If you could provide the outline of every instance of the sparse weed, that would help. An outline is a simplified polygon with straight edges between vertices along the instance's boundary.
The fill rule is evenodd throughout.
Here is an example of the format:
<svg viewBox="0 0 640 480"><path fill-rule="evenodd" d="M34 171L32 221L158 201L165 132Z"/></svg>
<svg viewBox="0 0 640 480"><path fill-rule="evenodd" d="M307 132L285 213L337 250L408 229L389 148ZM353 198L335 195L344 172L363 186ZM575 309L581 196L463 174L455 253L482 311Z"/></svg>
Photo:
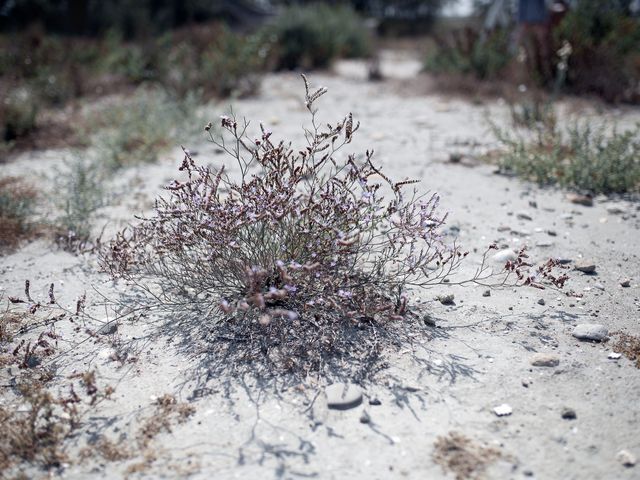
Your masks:
<svg viewBox="0 0 640 480"><path fill-rule="evenodd" d="M435 74L456 74L471 75L480 80L496 79L513 58L508 49L509 41L508 30L499 30L492 33L486 38L482 38L479 33L467 28L449 32L445 35L441 35L436 38L438 48L429 55L425 62L425 70Z"/></svg>
<svg viewBox="0 0 640 480"><path fill-rule="evenodd" d="M16 246L23 238L34 232L33 225L30 219L33 212L34 203L37 195L35 189L19 178L11 177L0 178L0 252L4 249Z"/></svg>
<svg viewBox="0 0 640 480"><path fill-rule="evenodd" d="M542 185L556 185L573 190L603 194L634 192L640 188L640 127L622 132L615 130L610 134L606 133L607 128L597 128L587 123L574 125L564 133L557 129L540 123L534 133L534 138L511 134L494 126L494 131L504 150L500 153L498 163L502 172L517 175Z"/></svg>
<svg viewBox="0 0 640 480"><path fill-rule="evenodd" d="M93 146L98 153L96 161L101 167L114 171L122 167L155 162L159 153L177 140L177 136L184 134L184 127L187 117L196 104L196 98L191 96L183 102L174 100L165 91L158 89L140 89L124 103L110 106L98 112L90 123L97 131L92 142Z"/></svg>
<svg viewBox="0 0 640 480"><path fill-rule="evenodd" d="M66 162L65 168L57 176L57 185L56 185L58 208L62 213L55 222L55 229L56 240L58 244L69 250L76 250L83 247L90 238L94 214L104 203L104 195L103 183L106 178L105 170L92 159L78 155Z"/></svg>

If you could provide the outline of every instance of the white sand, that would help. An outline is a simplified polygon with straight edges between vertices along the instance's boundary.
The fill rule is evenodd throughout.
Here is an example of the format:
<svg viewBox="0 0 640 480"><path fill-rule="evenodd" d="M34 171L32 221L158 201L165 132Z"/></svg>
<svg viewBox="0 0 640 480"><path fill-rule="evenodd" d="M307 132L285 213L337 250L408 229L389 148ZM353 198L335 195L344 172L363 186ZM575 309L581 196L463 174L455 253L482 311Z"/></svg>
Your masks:
<svg viewBox="0 0 640 480"><path fill-rule="evenodd" d="M96 367L101 377L116 388L115 401L104 404L88 419L87 432L105 432L112 438L135 432L138 420L151 411L152 397L172 392L182 400L192 399L197 412L188 422L160 435L153 444L158 457L142 476L171 479L191 473L193 478L296 478L310 476L324 479L451 478L431 458L436 438L453 430L502 450L505 458L490 466L485 478L592 479L640 479L640 465L626 469L614 456L623 448L640 457L640 372L626 359L608 360L609 345L583 343L570 336L574 324L588 322L603 323L608 329L640 334L640 236L637 204L617 200L629 213L624 217L606 213L612 202L598 196L594 208L569 204L561 193L492 174L493 167L447 164L449 152L479 153L494 146L484 115L506 125L508 110L497 101L482 106L439 96L414 96L401 79L380 83L360 81L353 65L342 64L336 70L349 75L312 74L311 83L328 86L329 92L320 103L322 118L334 121L350 111L363 123L349 152L375 148L376 158L396 178L421 178L420 190L439 192L443 209L450 212L448 225L458 227L460 240L472 253L468 265L472 268L486 246L494 241L515 248L528 244L535 261L552 256L594 259L598 267L595 277L573 272L569 288L585 294L582 299L568 298L550 290L505 289L483 298L484 287L440 288L423 293L425 299L453 291L456 305L428 304L440 328L414 352L388 355L389 369L379 374L375 382L363 385L365 400L361 407L341 412L326 409L321 396L307 409L319 386L314 385L273 393L251 383L207 378L197 355L189 357L176 340L156 335L151 343L143 338L155 330L143 322L119 326L121 339L138 338L137 362L123 367L108 359L108 344L84 343L58 360L60 375ZM94 260L56 251L47 240L39 240L0 260L1 283L8 295L20 295L25 278L31 280L35 294L45 298L49 282L56 282L58 298L70 304L85 290L94 301L93 287L108 295L114 292L109 278L96 272ZM273 128L275 137L301 139L301 124L309 121L302 103L302 84L295 74L268 75L260 97L232 102L236 113ZM103 209L97 230L108 221L108 234L125 224L136 213L147 208L162 184L172 177L181 159L177 148L156 165L128 170L116 182L120 195L113 206ZM91 460L69 466L65 478L121 478L131 461L108 463ZM63 155L60 151L24 155L4 167L6 173L35 172L46 176ZM561 359L558 367L532 367L528 361L535 352L553 352ZM628 124L640 120L640 110L607 110L599 115ZM200 153L195 159L217 163L225 160L208 144L189 145ZM498 418L492 409L507 402L514 413ZM576 410L577 420L563 420L560 413L565 406ZM63 321L57 328L66 338L74 335ZM210 116L214 122L225 107L211 107ZM519 220L515 214L527 210L533 220ZM370 425L359 422L364 409L371 417ZM618 281L631 277L631 288L621 288ZM581 117L596 115L590 107L580 113ZM369 406L369 398L379 398L381 406ZM194 389L205 387L205 394L194 397ZM549 248L535 245L553 241Z"/></svg>

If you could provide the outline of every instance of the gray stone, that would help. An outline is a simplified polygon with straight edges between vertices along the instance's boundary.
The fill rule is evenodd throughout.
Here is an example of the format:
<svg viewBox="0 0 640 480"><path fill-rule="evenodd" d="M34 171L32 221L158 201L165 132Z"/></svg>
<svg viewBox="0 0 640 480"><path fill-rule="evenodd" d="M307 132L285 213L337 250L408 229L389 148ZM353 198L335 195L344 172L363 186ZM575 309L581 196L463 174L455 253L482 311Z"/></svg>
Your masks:
<svg viewBox="0 0 640 480"><path fill-rule="evenodd" d="M541 298L536 302L540 305L543 305L544 306L546 302L545 301L543 298Z"/></svg>
<svg viewBox="0 0 640 480"><path fill-rule="evenodd" d="M574 409L568 407L564 407L566 408L563 408L561 414L561 418L568 420L573 420L577 418L577 415Z"/></svg>
<svg viewBox="0 0 640 480"><path fill-rule="evenodd" d="M327 399L327 404L330 409L341 410L347 410L356 407L362 403L362 393L359 387L353 384L347 383L336 383L326 387L325 392Z"/></svg>
<svg viewBox="0 0 640 480"><path fill-rule="evenodd" d="M594 273L596 270L596 263L590 260L586 260L582 259L577 261L575 267L574 266L575 269L584 273Z"/></svg>
<svg viewBox="0 0 640 480"><path fill-rule="evenodd" d="M615 205L607 207L607 212L611 214L617 215L617 214L621 215L627 213L627 210L623 207Z"/></svg>
<svg viewBox="0 0 640 480"><path fill-rule="evenodd" d="M491 296L491 291L489 290L485 290L482 295L483 297L487 297Z"/></svg>
<svg viewBox="0 0 640 480"><path fill-rule="evenodd" d="M374 397L369 400L369 404L372 406L380 406L382 403L379 399Z"/></svg>
<svg viewBox="0 0 640 480"><path fill-rule="evenodd" d="M104 335L111 335L116 333L118 329L118 327L117 323L112 321L113 322L104 323L106 324L102 325L98 331L99 334Z"/></svg>
<svg viewBox="0 0 640 480"><path fill-rule="evenodd" d="M538 367L554 367L559 365L560 361L559 357L557 355L549 353L535 353L530 359L530 365Z"/></svg>
<svg viewBox="0 0 640 480"><path fill-rule="evenodd" d="M517 218L522 220L526 220L530 221L532 220L532 216L529 213L525 212L518 212L517 214Z"/></svg>
<svg viewBox="0 0 640 480"><path fill-rule="evenodd" d="M631 280L629 279L625 279L621 281L620 284L622 287L626 288L630 287L631 283Z"/></svg>
<svg viewBox="0 0 640 480"><path fill-rule="evenodd" d="M541 242L536 242L536 247L543 248L549 248L555 245L554 244L554 243L550 241L539 241Z"/></svg>
<svg viewBox="0 0 640 480"><path fill-rule="evenodd" d="M579 324L573 329L572 335L576 338L581 340L600 341L604 340L608 334L608 329L600 324Z"/></svg>
<svg viewBox="0 0 640 480"><path fill-rule="evenodd" d="M493 256L493 260L498 263L505 263L508 261L515 261L517 258L517 254L511 249L507 248L499 251Z"/></svg>

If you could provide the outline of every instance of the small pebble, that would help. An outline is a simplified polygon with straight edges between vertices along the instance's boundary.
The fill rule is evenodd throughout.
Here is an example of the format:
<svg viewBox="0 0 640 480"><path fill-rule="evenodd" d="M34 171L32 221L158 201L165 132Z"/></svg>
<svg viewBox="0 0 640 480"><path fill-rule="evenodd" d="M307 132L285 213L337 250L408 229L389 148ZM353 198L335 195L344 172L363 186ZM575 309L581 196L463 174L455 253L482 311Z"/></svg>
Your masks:
<svg viewBox="0 0 640 480"><path fill-rule="evenodd" d="M560 361L559 357L557 355L550 353L544 353L540 352L533 355L530 359L530 365L538 367L554 367L559 365Z"/></svg>
<svg viewBox="0 0 640 480"><path fill-rule="evenodd" d="M543 298L541 298L536 302L540 305L545 305L546 302L545 301Z"/></svg>
<svg viewBox="0 0 640 480"><path fill-rule="evenodd" d="M529 213L525 212L520 212L516 214L518 219L531 221L532 219L531 215Z"/></svg>
<svg viewBox="0 0 640 480"><path fill-rule="evenodd" d="M493 260L498 263L505 263L508 261L515 261L517 258L517 254L511 249L503 249L498 252L493 256Z"/></svg>
<svg viewBox="0 0 640 480"><path fill-rule="evenodd" d="M566 197L568 201L572 203L581 205L586 206L593 206L593 198L585 195L582 195L573 193L569 193Z"/></svg>
<svg viewBox="0 0 640 480"><path fill-rule="evenodd" d="M613 360L617 360L621 358L621 353L614 352L610 352L607 357L609 359Z"/></svg>
<svg viewBox="0 0 640 480"><path fill-rule="evenodd" d="M626 450L621 450L616 454L616 458L623 466L627 467L631 467L635 466L636 462L637 461L635 456L630 452Z"/></svg>
<svg viewBox="0 0 640 480"><path fill-rule="evenodd" d="M444 295L441 295L437 297L441 304L446 305L453 305L454 303L454 294L448 294Z"/></svg>
<svg viewBox="0 0 640 480"><path fill-rule="evenodd" d="M362 414L359 419L360 423L365 424L369 424L371 421L371 419L369 415L366 411L363 411Z"/></svg>
<svg viewBox="0 0 640 480"><path fill-rule="evenodd" d="M574 409L568 407L564 407L566 408L563 408L561 414L561 418L568 420L573 420L577 418L577 415Z"/></svg>
<svg viewBox="0 0 640 480"><path fill-rule="evenodd" d="M626 288L630 287L631 283L630 279L625 279L620 282L620 285L625 288Z"/></svg>
<svg viewBox="0 0 640 480"><path fill-rule="evenodd" d="M511 406L507 404L503 404L493 408L493 412L498 416L508 416L512 414L513 410Z"/></svg>
<svg viewBox="0 0 640 480"><path fill-rule="evenodd" d="M369 400L369 404L372 406L380 406L382 403L379 399L374 397Z"/></svg>
<svg viewBox="0 0 640 480"><path fill-rule="evenodd" d="M489 290L485 290L482 295L483 297L487 297L491 296L491 291Z"/></svg>

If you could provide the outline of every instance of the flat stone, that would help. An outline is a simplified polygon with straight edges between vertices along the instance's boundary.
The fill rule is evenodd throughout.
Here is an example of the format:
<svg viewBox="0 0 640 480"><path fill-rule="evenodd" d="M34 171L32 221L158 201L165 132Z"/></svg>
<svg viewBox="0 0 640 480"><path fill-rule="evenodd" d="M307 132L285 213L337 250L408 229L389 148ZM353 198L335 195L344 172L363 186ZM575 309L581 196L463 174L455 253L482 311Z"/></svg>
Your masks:
<svg viewBox="0 0 640 480"><path fill-rule="evenodd" d="M624 467L634 467L637 461L636 458L632 453L627 450L621 450L616 454L616 458Z"/></svg>
<svg viewBox="0 0 640 480"><path fill-rule="evenodd" d="M600 341L604 340L608 334L608 329L600 324L579 324L573 329L572 335L576 338L581 340Z"/></svg>
<svg viewBox="0 0 640 480"><path fill-rule="evenodd" d="M532 216L527 212L518 212L516 216L517 216L518 219L531 221L532 220Z"/></svg>
<svg viewBox="0 0 640 480"><path fill-rule="evenodd" d="M630 287L631 283L631 280L629 279L625 279L621 281L620 284L622 287L626 288Z"/></svg>
<svg viewBox="0 0 640 480"><path fill-rule="evenodd" d="M594 273L596 270L596 263L590 260L580 260L576 262L575 269L584 273Z"/></svg>
<svg viewBox="0 0 640 480"><path fill-rule="evenodd" d="M585 195L583 195L572 193L570 193L566 195L567 200L571 202L572 203L581 205L586 206L593 206L593 198Z"/></svg>
<svg viewBox="0 0 640 480"><path fill-rule="evenodd" d="M347 410L356 407L362 403L362 391L358 386L348 383L335 383L326 387L325 392L327 399L327 404L330 409L341 410Z"/></svg>
<svg viewBox="0 0 640 480"><path fill-rule="evenodd" d="M557 355L549 353L544 353L540 352L542 353L537 353L533 355L530 359L530 365L538 367L554 367L559 365L560 361L559 357Z"/></svg>
<svg viewBox="0 0 640 480"><path fill-rule="evenodd" d="M568 407L564 407L566 408L563 408L561 414L561 418L568 420L573 420L577 418L577 415L574 409Z"/></svg>
<svg viewBox="0 0 640 480"><path fill-rule="evenodd" d="M508 261L515 261L517 258L517 254L511 249L504 249L499 251L493 256L493 260L497 263L505 263Z"/></svg>
<svg viewBox="0 0 640 480"><path fill-rule="evenodd" d="M610 352L607 357L609 359L613 360L617 360L621 358L621 353L614 352Z"/></svg>
<svg viewBox="0 0 640 480"><path fill-rule="evenodd" d="M369 400L369 404L372 406L380 406L382 403L379 399L374 397Z"/></svg>

